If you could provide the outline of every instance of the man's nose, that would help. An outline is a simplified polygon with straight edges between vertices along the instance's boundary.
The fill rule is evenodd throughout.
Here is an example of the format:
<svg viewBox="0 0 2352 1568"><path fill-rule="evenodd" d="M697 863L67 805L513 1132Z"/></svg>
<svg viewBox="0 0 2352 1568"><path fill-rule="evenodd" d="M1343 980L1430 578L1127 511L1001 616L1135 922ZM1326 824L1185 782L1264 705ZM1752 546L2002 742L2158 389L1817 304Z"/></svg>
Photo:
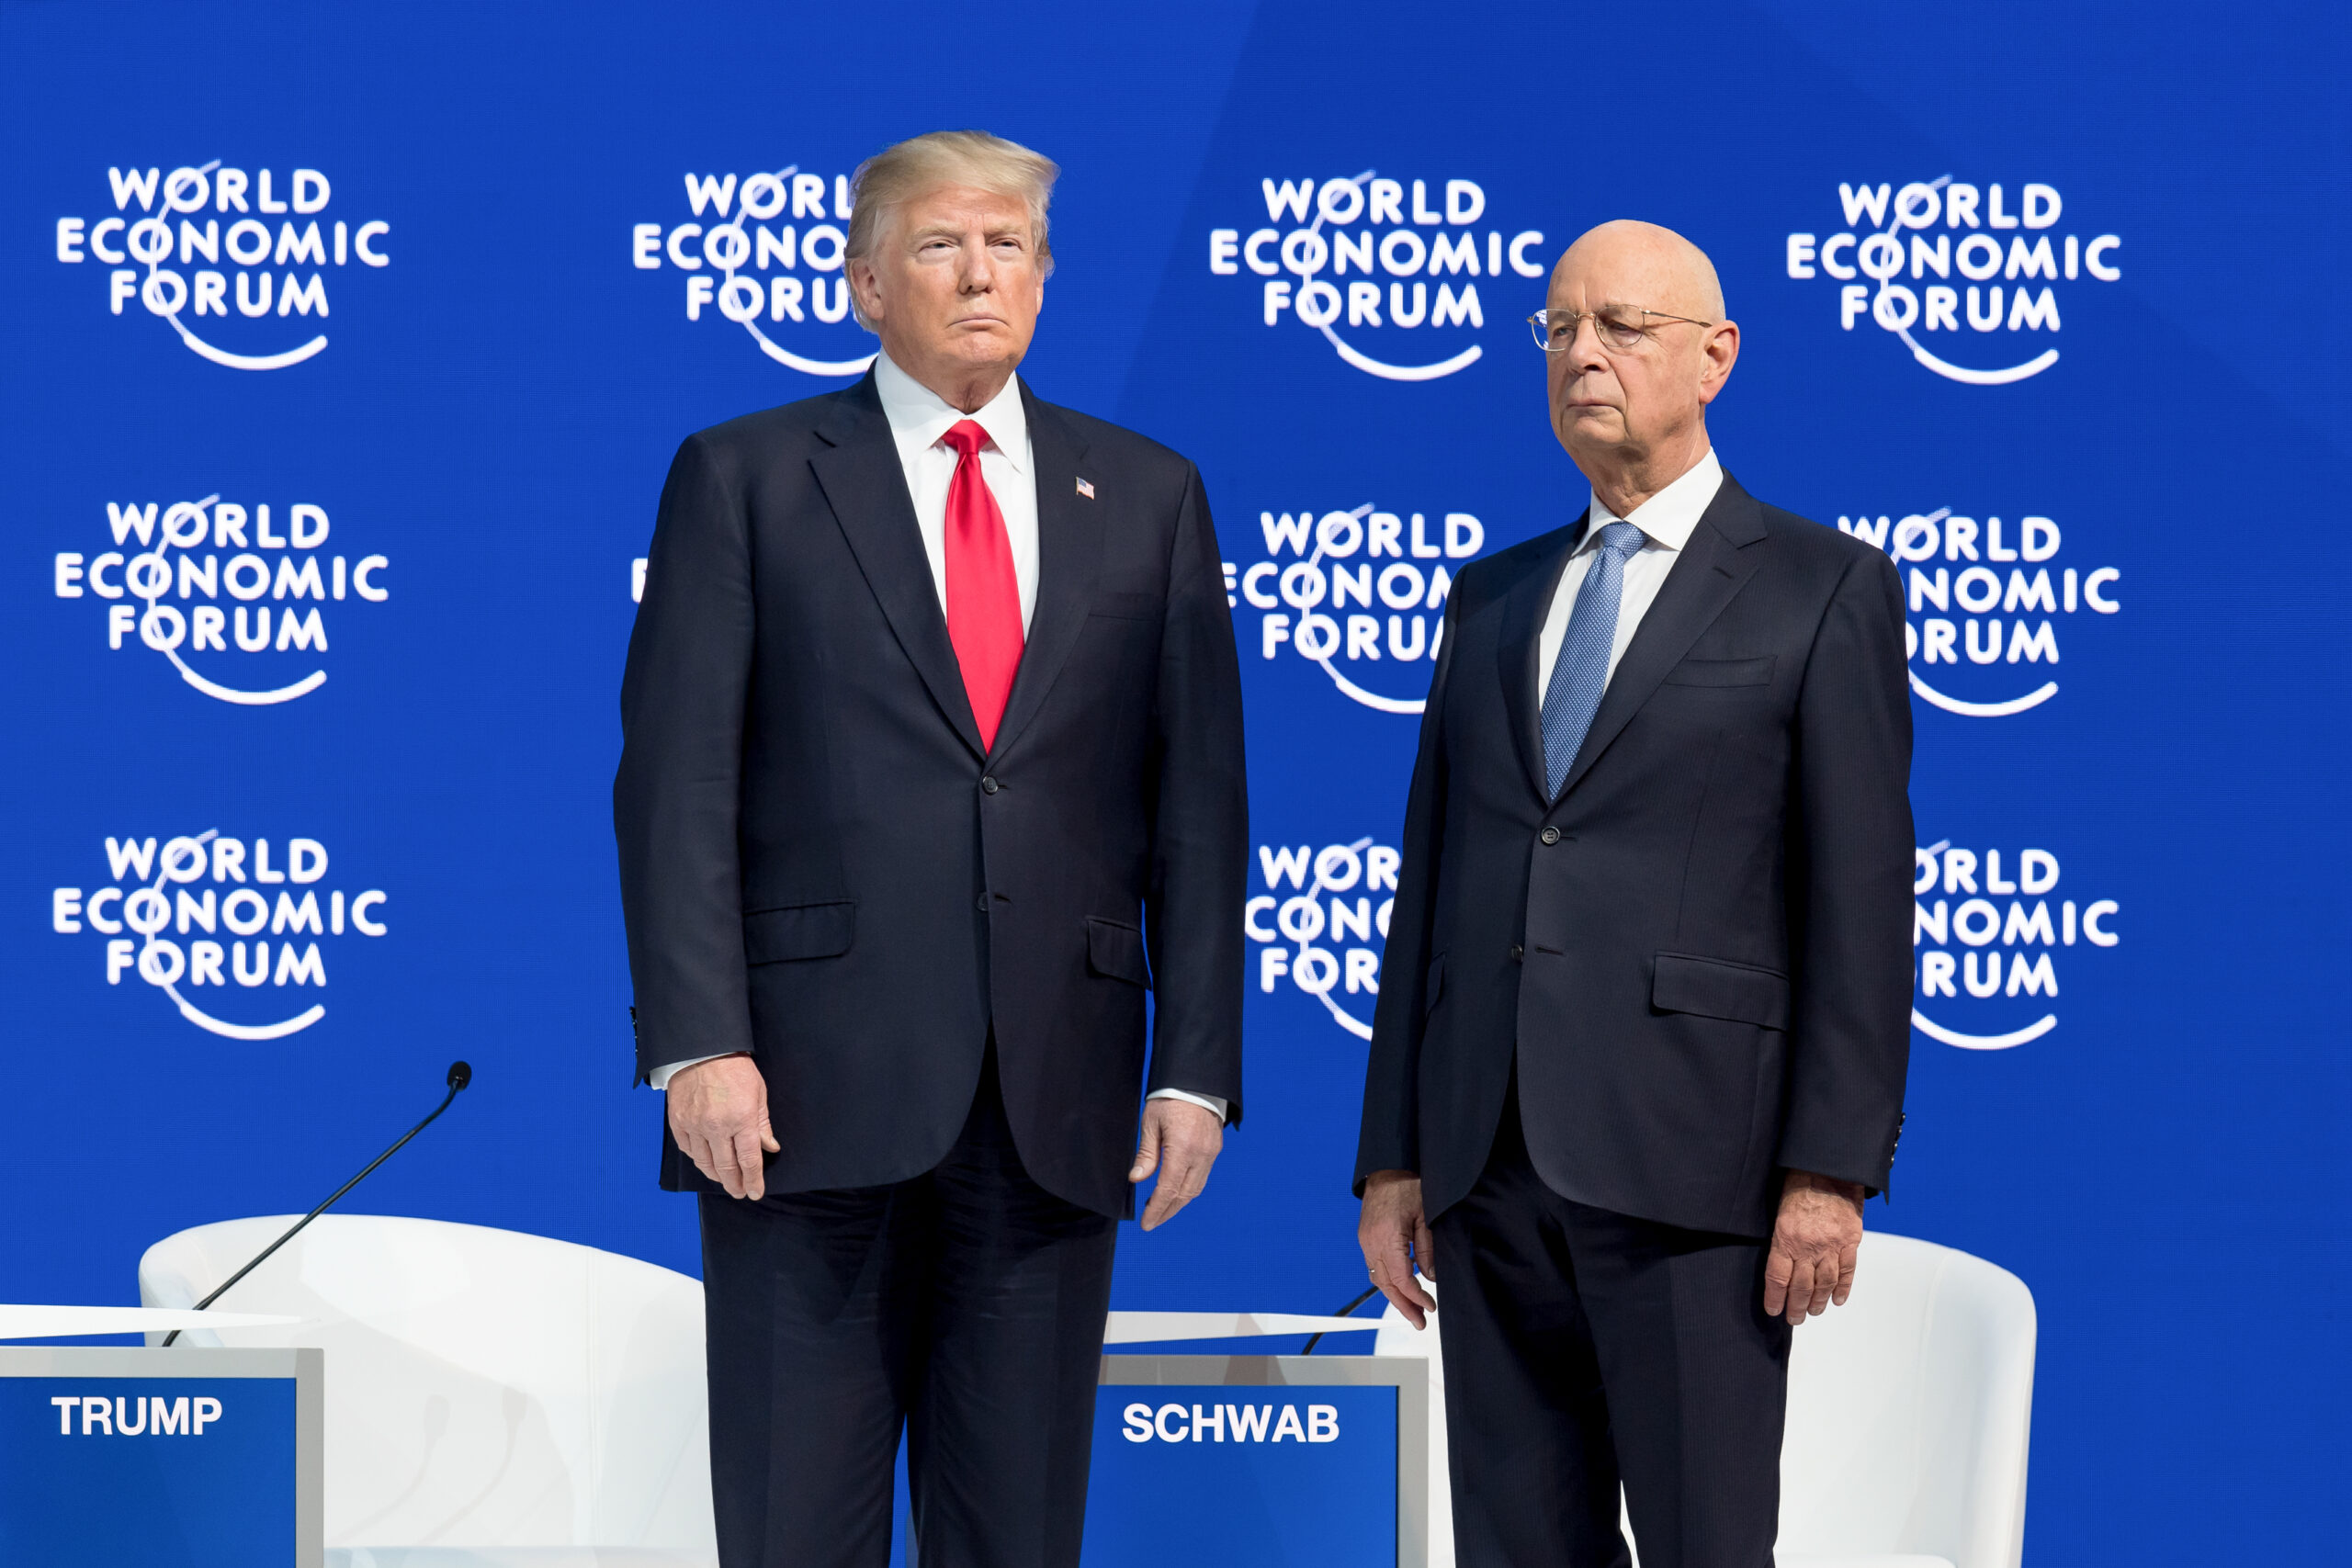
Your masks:
<svg viewBox="0 0 2352 1568"><path fill-rule="evenodd" d="M984 244L967 251L961 269L959 281L962 291L966 293L988 292L993 285L993 264Z"/></svg>
<svg viewBox="0 0 2352 1568"><path fill-rule="evenodd" d="M1588 314L1578 321L1576 333L1566 354L1570 363L1578 372L1608 368L1611 363L1603 352L1596 320Z"/></svg>

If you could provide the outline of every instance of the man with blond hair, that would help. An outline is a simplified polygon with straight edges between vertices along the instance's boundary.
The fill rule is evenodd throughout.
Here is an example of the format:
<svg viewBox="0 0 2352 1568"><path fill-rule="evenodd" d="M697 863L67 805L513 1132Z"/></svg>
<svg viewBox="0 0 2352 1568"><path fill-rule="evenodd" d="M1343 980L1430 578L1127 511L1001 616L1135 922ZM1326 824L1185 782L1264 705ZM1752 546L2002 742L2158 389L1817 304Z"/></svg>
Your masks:
<svg viewBox="0 0 2352 1568"><path fill-rule="evenodd" d="M1238 671L1218 550L1198 471L1185 458L1128 431L1040 400L1015 377L1043 302L1053 163L992 135L952 131L899 142L857 171L845 265L858 319L882 340L872 371L850 389L741 418L687 438L664 487L622 692L624 750L614 794L642 1080L668 1090L663 1185L701 1194L715 1508L723 1568L881 1566L890 1556L893 1458L905 1435L919 1556L930 1565L1077 1563L1116 1223L1156 1171L1146 1230L1197 1196L1240 1105L1241 904L1247 838ZM1146 990L1157 988L1147 1072Z"/></svg>
<svg viewBox="0 0 2352 1568"><path fill-rule="evenodd" d="M1771 1568L1792 1328L1849 1296L1868 1192L1887 1183L1908 1064L1912 842L1904 612L1893 564L1860 541L1751 499L1719 465L1704 422L1740 348L1712 264L1690 241L1653 224L1618 221L1587 232L1559 259L1532 333L1544 355L1554 433L1590 485L1582 517L1467 569L1454 585L1421 731L1372 1043L1356 1177L1370 1279L1418 1325L1434 1305L1417 1272L1439 1282L1456 1555L1465 1568L1623 1568L1620 1487L1645 1568Z"/></svg>

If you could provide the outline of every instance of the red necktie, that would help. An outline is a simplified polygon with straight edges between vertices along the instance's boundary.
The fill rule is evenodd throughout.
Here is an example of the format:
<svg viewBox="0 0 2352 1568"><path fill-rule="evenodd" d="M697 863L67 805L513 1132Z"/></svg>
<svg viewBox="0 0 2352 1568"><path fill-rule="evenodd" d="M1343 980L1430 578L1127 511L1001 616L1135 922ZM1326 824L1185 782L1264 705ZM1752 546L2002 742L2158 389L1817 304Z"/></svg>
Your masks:
<svg viewBox="0 0 2352 1568"><path fill-rule="evenodd" d="M949 429L943 440L959 455L946 500L944 538L947 625L984 749L991 749L1023 653L1024 640L1018 586L1007 530L1000 508L980 470L978 450L989 438L980 424L967 419Z"/></svg>

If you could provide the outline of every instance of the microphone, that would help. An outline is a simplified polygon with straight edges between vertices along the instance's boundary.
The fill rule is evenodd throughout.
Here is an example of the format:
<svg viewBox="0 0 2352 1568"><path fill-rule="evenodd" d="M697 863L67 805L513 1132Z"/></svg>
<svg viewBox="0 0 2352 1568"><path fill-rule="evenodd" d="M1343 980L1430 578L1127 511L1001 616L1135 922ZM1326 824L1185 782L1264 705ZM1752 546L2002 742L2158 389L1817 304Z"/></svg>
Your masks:
<svg viewBox="0 0 2352 1568"><path fill-rule="evenodd" d="M442 1114L471 1080L471 1067L463 1060L450 1064L445 1080L447 1092L440 1104L427 1116L198 1303L191 1310L201 1311L209 1307L223 1294L384 1163ZM167 1348L175 1343L182 1331L175 1329L166 1336L162 1344Z"/></svg>
<svg viewBox="0 0 2352 1568"><path fill-rule="evenodd" d="M1330 1315L1340 1317L1351 1316L1356 1309L1381 1292L1376 1285L1366 1290ZM1307 1338L1300 1353L1303 1356L1313 1354L1325 1331L1319 1331Z"/></svg>

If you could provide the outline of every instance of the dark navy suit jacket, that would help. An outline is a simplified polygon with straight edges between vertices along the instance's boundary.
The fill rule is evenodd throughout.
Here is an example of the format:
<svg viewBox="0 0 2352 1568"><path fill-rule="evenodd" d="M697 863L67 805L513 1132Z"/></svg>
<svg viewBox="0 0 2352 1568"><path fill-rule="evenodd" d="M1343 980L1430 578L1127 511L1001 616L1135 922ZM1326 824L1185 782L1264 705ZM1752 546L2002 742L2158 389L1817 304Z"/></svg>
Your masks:
<svg viewBox="0 0 2352 1568"><path fill-rule="evenodd" d="M1583 1204L1695 1229L1768 1235L1783 1170L1801 1169L1883 1188L1897 1135L1907 1065L1913 843L1907 789L1911 736L1900 581L1887 558L1838 532L1758 502L1726 477L1628 646L1556 802L1546 802L1536 677L1539 631L1583 522L1474 564L1456 581L1421 730L1370 1057L1357 1171L1416 1170L1431 1216L1467 1195L1484 1168L1514 1069L1531 1160L1549 1188Z"/></svg>
<svg viewBox="0 0 2352 1568"><path fill-rule="evenodd" d="M992 750L981 747L888 422L870 378L847 389L736 420L686 439L664 491L625 675L615 813L638 1027L638 1071L720 1052L750 1051L766 1077L775 1139L766 1186L780 1192L881 1185L932 1169L962 1130L992 1030L1009 1122L1028 1174L1056 1195L1105 1214L1124 1213L1146 1062L1146 987L1158 986L1148 1084L1225 1098L1238 1120L1246 808L1238 670L1218 549L1197 469L1181 457L1125 429L1039 401L1023 385L1037 494L1040 573L1025 649ZM714 1190L672 1145L665 1150L664 1185Z"/></svg>

